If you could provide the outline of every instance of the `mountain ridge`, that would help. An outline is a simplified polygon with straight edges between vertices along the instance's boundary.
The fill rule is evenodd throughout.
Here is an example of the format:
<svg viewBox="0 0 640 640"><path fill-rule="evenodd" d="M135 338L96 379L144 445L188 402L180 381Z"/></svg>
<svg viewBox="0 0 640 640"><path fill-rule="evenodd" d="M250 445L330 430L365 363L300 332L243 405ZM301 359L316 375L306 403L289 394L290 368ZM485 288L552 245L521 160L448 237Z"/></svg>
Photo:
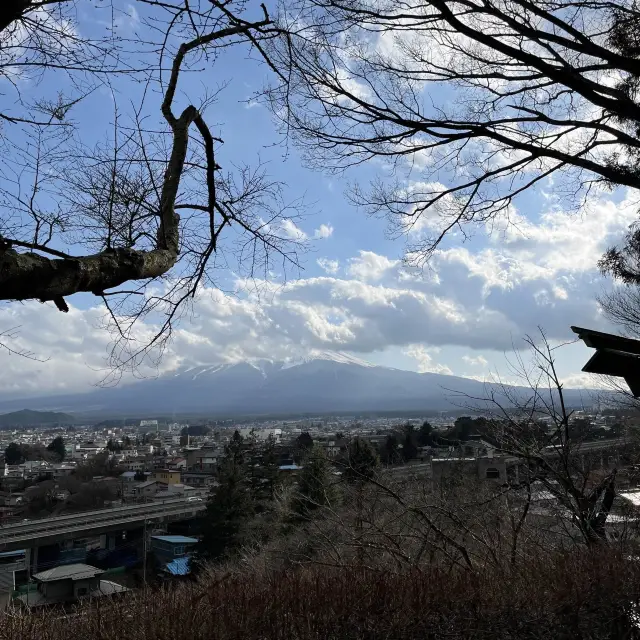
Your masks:
<svg viewBox="0 0 640 640"><path fill-rule="evenodd" d="M310 357L281 360L257 359L234 363L208 364L184 367L158 377L112 388L99 388L88 393L15 400L0 401L0 412L28 406L39 409L53 409L85 414L118 415L137 415L165 413L211 415L251 415L369 411L460 410L470 397L485 397L488 391L500 391L499 386L469 378L427 372L420 373L376 365L336 352L318 352ZM573 406L584 405L588 391L566 389L567 401Z"/></svg>
<svg viewBox="0 0 640 640"><path fill-rule="evenodd" d="M6 413L0 413L0 426L4 427L23 426L28 426L36 424L42 425L55 424L73 424L76 418L70 414L47 411L38 411L27 409L18 410Z"/></svg>

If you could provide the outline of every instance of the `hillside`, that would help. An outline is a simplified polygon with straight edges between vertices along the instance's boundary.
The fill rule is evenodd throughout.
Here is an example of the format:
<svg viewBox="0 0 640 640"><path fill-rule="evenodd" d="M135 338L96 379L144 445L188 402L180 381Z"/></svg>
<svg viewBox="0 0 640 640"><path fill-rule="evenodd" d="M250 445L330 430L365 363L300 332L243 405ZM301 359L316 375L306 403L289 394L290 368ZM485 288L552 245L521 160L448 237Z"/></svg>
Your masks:
<svg viewBox="0 0 640 640"><path fill-rule="evenodd" d="M480 407L482 403L468 399L486 397L489 390L497 388L474 379L430 373L420 373L374 365L341 354L321 353L314 357L289 361L256 360L231 364L204 365L182 369L163 376L113 388L97 389L89 393L31 399L28 404L35 409L78 412L97 415L169 415L176 414L241 415L383 411L444 410L467 409L470 403ZM590 405L590 392L579 390L566 390L566 399L573 406ZM0 409L11 410L25 405L25 400L6 400L0 403ZM523 389L519 392L525 398L528 392Z"/></svg>
<svg viewBox="0 0 640 640"><path fill-rule="evenodd" d="M73 424L75 420L74 416L64 413L45 411L38 411L26 409L3 414L0 414L0 427L27 426L36 426L52 424Z"/></svg>

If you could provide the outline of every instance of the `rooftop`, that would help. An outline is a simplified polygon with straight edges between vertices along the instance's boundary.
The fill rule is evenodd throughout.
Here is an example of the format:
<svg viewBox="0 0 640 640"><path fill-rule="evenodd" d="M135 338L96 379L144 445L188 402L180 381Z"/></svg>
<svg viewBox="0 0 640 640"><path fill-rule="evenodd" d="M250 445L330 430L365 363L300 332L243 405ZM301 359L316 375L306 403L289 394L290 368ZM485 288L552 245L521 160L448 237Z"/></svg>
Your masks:
<svg viewBox="0 0 640 640"><path fill-rule="evenodd" d="M165 542L177 544L194 544L198 542L198 538L189 537L178 535L162 535L160 536L152 536L152 539L159 540Z"/></svg>
<svg viewBox="0 0 640 640"><path fill-rule="evenodd" d="M83 563L77 563L53 568L33 575L33 579L43 582L55 581L65 579L78 580L91 578L103 573L103 570Z"/></svg>
<svg viewBox="0 0 640 640"><path fill-rule="evenodd" d="M180 558L176 558L170 562L165 565L165 571L173 575L177 575L182 576L189 574L189 557L184 557Z"/></svg>
<svg viewBox="0 0 640 640"><path fill-rule="evenodd" d="M160 484L155 480L148 480L138 484L137 487L138 489L142 489L146 488L155 484Z"/></svg>

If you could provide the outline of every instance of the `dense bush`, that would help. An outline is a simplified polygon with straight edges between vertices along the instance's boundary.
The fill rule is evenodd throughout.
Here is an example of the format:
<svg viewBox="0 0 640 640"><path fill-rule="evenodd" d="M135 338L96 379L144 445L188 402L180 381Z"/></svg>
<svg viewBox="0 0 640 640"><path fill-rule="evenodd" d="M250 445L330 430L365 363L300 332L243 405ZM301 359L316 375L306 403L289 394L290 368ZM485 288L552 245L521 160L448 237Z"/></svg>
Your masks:
<svg viewBox="0 0 640 640"><path fill-rule="evenodd" d="M550 556L515 571L419 569L396 572L353 568L341 569L311 565L284 572L261 570L255 566L227 571L213 570L196 581L165 589L130 594L122 600L85 605L66 617L54 611L36 615L9 612L0 623L0 638L15 640L214 640L314 640L340 638L363 640L424 638L443 639L483 638L500 639L619 639L640 637L633 623L633 612L640 602L640 568L636 561L628 560L608 547L600 550Z"/></svg>

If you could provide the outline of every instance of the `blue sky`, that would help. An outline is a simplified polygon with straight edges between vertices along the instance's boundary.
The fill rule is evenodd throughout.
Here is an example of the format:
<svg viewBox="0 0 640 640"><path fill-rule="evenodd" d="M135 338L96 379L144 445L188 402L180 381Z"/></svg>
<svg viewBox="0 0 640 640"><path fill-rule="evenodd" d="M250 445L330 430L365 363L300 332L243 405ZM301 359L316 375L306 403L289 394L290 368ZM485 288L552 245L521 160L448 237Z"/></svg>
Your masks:
<svg viewBox="0 0 640 640"><path fill-rule="evenodd" d="M510 379L504 353L522 345L522 337L542 326L555 344L571 340L570 324L610 330L597 307L596 295L610 285L597 272L596 263L603 250L618 241L638 212L633 193L595 193L581 213L567 212L555 197L553 181L517 200L511 227L498 222L493 229L476 229L471 240L451 235L421 273L402 264L405 246L416 237L390 237L387 222L358 211L344 198L347 184L388 177L391 169L380 162L371 162L343 175L328 175L305 168L295 147L282 139L267 108L253 98L268 78L265 67L248 58L246 49L227 50L211 69L184 77L180 89L191 98L202 95L204 83L229 83L206 114L215 132L225 141L216 158L223 167L262 160L273 178L285 183L288 199L304 197L310 214L297 225L309 242L309 251L302 257L301 270L289 270L284 287L281 272L257 288L231 269L215 274L224 292L211 288L202 291L192 316L184 319L159 369L141 367L140 375L155 375L181 366L258 357L283 358L315 350L341 350L380 365L485 378L496 371ZM87 390L102 378L110 339L101 327L103 311L92 296L80 295L68 300L73 309L65 316L51 305L35 303L4 305L0 310L0 328L21 327L15 346L32 350L47 362L34 362L2 354L1 395L26 395ZM103 86L73 109L86 141L106 139L113 119L113 99ZM578 372L591 353L580 344L571 344L558 352L560 371L569 385L578 386L593 384ZM112 85L123 112L138 99L141 88L122 78ZM41 84L25 84L22 90L32 97L58 89L59 80L51 75ZM138 25L134 11L124 2L130 18L122 18L120 29L132 37ZM93 14L81 15L79 27L96 33L102 27ZM422 179L419 171L399 174L408 186ZM157 118L157 99L148 101L150 115Z"/></svg>

